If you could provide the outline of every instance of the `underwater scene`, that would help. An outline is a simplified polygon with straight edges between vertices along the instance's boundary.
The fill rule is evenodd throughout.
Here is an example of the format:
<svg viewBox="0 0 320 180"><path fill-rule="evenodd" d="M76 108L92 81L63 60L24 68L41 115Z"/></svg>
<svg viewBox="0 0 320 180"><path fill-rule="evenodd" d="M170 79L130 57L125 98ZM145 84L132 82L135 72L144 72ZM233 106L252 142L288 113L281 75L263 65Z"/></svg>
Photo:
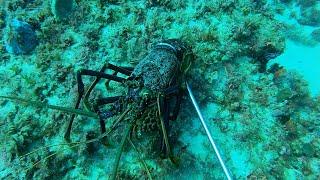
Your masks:
<svg viewBox="0 0 320 180"><path fill-rule="evenodd" d="M0 0L0 179L189 179L288 179L320 179L320 0L100 0Z"/></svg>

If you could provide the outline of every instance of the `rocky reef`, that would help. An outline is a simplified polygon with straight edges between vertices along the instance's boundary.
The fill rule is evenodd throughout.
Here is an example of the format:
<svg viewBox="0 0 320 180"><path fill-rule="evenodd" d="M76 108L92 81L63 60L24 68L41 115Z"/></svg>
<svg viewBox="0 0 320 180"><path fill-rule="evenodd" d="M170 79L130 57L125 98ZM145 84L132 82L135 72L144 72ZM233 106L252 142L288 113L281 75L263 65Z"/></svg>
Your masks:
<svg viewBox="0 0 320 180"><path fill-rule="evenodd" d="M9 28L7 34L5 34L6 38L6 49L9 53L16 54L27 54L34 50L38 43L38 41L35 33L31 26L27 23L14 19L10 22Z"/></svg>
<svg viewBox="0 0 320 180"><path fill-rule="evenodd" d="M62 106L73 107L77 96L77 85L75 74L81 68L99 70L106 61L118 65L134 67L145 57L151 45L164 39L175 38L181 39L190 45L195 56L187 78L191 84L215 139L230 171L235 179L248 179L319 178L320 155L319 126L320 98L310 96L307 83L298 73L290 71L276 64L267 69L268 62L285 52L285 41L290 39L301 44L315 46L319 41L319 29L307 34L299 33L303 25L319 28L319 1L291 0L283 1L227 0L199 1L135 0L131 1L117 0L73 0L54 0L50 1L34 0L0 1L0 95L10 95ZM63 136L70 115L50 109L28 107L0 98L0 142L1 146L0 179L44 179L54 177L60 179L104 179L111 174L116 150L123 134L122 128L109 137L113 141L107 146L99 142L74 146L65 144ZM179 167L174 166L168 159L164 159L152 153L160 144L141 141L134 151L131 145L125 146L118 173L118 179L145 179L149 177L156 179L192 178L199 179L222 179L224 175L190 102L185 95L178 119L171 124L169 139L172 145L173 153L180 161ZM99 122L83 116L78 116L74 125L71 138L74 142L89 140L97 136ZM124 91L124 87L111 83L107 92L101 83L91 95L90 100L103 96L112 96ZM84 78L84 82L89 85L93 78ZM283 16L295 22L284 21ZM34 153L28 154L38 148L42 148ZM21 27L24 33L19 33ZM302 8L297 10L290 7Z"/></svg>

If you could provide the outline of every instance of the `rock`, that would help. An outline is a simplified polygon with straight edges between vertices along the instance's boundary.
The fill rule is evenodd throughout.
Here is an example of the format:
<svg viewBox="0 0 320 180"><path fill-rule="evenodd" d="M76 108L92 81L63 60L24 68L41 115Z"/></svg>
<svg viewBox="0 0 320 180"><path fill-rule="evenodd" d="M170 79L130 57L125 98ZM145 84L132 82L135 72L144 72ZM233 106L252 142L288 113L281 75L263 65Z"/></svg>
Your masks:
<svg viewBox="0 0 320 180"><path fill-rule="evenodd" d="M315 41L320 42L320 29L315 29L317 30L314 30L311 34L312 37Z"/></svg>
<svg viewBox="0 0 320 180"><path fill-rule="evenodd" d="M66 19L71 13L73 9L73 0L52 0L51 5L51 10L55 17L59 19Z"/></svg>
<svg viewBox="0 0 320 180"><path fill-rule="evenodd" d="M5 26L5 12L2 10L0 10L0 29L4 28Z"/></svg>
<svg viewBox="0 0 320 180"><path fill-rule="evenodd" d="M314 157L315 152L316 152L314 147L310 143L306 143L304 144L303 145L303 154L308 157Z"/></svg>
<svg viewBox="0 0 320 180"><path fill-rule="evenodd" d="M302 7L309 7L314 6L317 2L317 0L298 0L298 5L300 5Z"/></svg>
<svg viewBox="0 0 320 180"><path fill-rule="evenodd" d="M292 0L280 0L280 2L285 3L292 3Z"/></svg>
<svg viewBox="0 0 320 180"><path fill-rule="evenodd" d="M318 4L316 5L311 7L305 8L301 8L301 18L298 19L299 24L303 25L314 26L320 26L320 5Z"/></svg>
<svg viewBox="0 0 320 180"><path fill-rule="evenodd" d="M6 49L9 53L16 54L28 54L35 49L35 48L38 44L38 42L35 31L32 28L32 26L25 22L17 20L18 19L13 19L10 24L6 35Z"/></svg>
<svg viewBox="0 0 320 180"><path fill-rule="evenodd" d="M284 175L283 173L283 179L288 180L298 179L302 179L301 175L302 173L298 171L299 170L285 168L284 173L283 171Z"/></svg>

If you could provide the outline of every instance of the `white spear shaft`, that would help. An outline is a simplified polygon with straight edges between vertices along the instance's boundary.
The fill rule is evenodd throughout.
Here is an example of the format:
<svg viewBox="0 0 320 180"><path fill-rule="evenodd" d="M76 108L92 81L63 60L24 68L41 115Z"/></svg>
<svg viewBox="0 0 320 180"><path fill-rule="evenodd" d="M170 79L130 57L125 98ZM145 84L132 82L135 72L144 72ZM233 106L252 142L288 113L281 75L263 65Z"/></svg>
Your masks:
<svg viewBox="0 0 320 180"><path fill-rule="evenodd" d="M195 108L203 126L209 139L211 144L214 149L216 155L221 165L226 176L228 180L230 180L232 179L226 166L223 160L215 143L208 129L201 112L197 103L193 95L191 88L187 82L186 83L186 84L188 91L190 97Z"/></svg>

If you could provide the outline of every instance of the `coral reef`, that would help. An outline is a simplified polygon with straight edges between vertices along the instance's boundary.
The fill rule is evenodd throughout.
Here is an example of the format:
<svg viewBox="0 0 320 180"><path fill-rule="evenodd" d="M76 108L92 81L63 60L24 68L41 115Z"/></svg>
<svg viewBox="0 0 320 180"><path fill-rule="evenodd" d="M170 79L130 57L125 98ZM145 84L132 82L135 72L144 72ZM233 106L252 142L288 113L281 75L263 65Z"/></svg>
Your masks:
<svg viewBox="0 0 320 180"><path fill-rule="evenodd" d="M55 0L51 1L33 0L0 1L0 79L0 95L13 95L56 105L72 107L77 96L75 74L79 68L99 70L105 62L134 67L145 57L152 44L168 38L179 38L191 45L196 58L190 69L187 79L191 84L211 130L229 169L235 179L267 179L300 178L319 179L320 149L319 135L320 97L310 97L307 84L296 72L288 71L279 65L275 65L267 70L267 65L270 60L280 55L285 49L285 40L291 39L302 44L314 45L318 37L316 30L308 34L301 30L305 24L319 26L318 9L319 1L285 0L278 1L232 0L195 1L191 0L182 1L136 0L131 1L111 0ZM69 115L53 110L25 107L0 98L0 147L1 145L0 179L43 179L55 177L60 179L101 179L109 177L112 171L115 153L123 135L123 126L109 137L110 142L107 146L100 142L75 146L64 144L63 136ZM171 122L170 136L173 152L181 162L177 168L166 159L159 157L158 150L161 143L153 139L143 142L141 137L154 132L153 115L148 115L149 121L136 130L134 137L142 141L135 144L137 151L125 146L119 169L118 178L148 179L146 165L153 179L171 179L175 178L196 179L224 179L223 173L189 101L185 97L178 120ZM73 141L84 141L97 137L99 123L87 117L78 116L71 137ZM99 84L88 100L117 95L126 89L111 82L107 92L103 84ZM85 84L90 84L93 78L84 78ZM46 147L31 154L25 155L41 147Z"/></svg>

